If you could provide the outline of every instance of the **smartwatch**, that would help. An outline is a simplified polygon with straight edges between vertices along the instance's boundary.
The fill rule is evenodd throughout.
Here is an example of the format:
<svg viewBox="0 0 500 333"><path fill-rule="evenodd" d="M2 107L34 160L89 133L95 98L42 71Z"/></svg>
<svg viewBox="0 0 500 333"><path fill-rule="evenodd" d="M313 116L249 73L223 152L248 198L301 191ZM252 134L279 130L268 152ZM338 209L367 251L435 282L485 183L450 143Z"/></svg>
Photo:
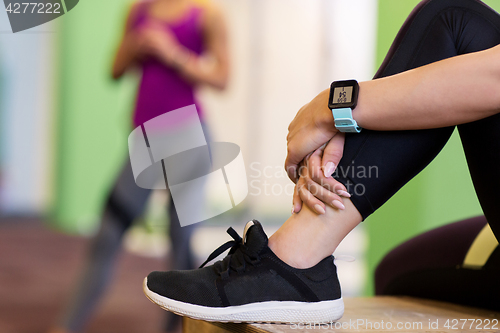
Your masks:
<svg viewBox="0 0 500 333"><path fill-rule="evenodd" d="M361 128L353 118L352 115L352 110L356 107L359 93L359 83L355 80L346 80L344 81L335 81L331 84L328 105L332 112L334 118L335 126L340 132L344 132L357 133L361 132Z"/></svg>

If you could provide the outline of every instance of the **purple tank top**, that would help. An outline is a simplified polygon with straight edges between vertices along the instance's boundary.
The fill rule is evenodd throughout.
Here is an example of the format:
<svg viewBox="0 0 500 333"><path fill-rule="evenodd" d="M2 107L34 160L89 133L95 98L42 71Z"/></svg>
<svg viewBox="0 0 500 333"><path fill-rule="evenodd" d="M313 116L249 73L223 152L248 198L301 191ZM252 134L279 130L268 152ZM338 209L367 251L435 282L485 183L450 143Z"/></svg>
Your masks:
<svg viewBox="0 0 500 333"><path fill-rule="evenodd" d="M202 117L200 107L195 98L194 93L194 86L181 77L175 70L161 63L154 58L146 59L142 64L142 77L139 86L133 120L135 126L138 126L149 120L167 112L192 104L196 104L200 118ZM199 7L193 6L183 17L172 23L163 23L176 37L179 43L197 54L201 54L203 50L203 37L199 21L203 10ZM150 4L145 2L139 6L135 22L134 23L134 29L138 28L148 20L147 7Z"/></svg>

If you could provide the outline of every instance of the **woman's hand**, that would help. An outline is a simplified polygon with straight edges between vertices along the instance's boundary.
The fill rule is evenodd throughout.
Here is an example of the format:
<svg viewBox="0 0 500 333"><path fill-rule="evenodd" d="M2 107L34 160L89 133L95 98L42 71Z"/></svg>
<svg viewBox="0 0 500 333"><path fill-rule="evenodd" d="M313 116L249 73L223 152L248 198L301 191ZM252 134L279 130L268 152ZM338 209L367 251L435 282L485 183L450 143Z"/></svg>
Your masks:
<svg viewBox="0 0 500 333"><path fill-rule="evenodd" d="M325 203L334 208L343 210L345 208L342 197L350 198L350 195L343 184L337 181L331 176L333 172L322 167L322 161L325 157L325 155L343 148L344 138L343 134L339 133L326 144L325 144L312 153L308 155L300 165L298 170L300 177L296 185L293 198L293 206L292 213L300 212L303 202L316 213L321 214L325 214Z"/></svg>
<svg viewBox="0 0 500 333"><path fill-rule="evenodd" d="M321 165L326 173L333 173L341 158L343 153L343 134L336 130L332 113L328 107L329 89L322 92L318 95L310 102L301 108L294 119L289 126L288 130L287 143L288 154L285 163L285 168L291 180L297 183L299 174L297 172L299 163L305 158L307 154L314 151L326 143L335 138L333 144L324 152Z"/></svg>
<svg viewBox="0 0 500 333"><path fill-rule="evenodd" d="M136 29L134 24L138 9L138 4L133 4L127 18L123 36L117 49L112 68L112 76L114 79L118 79L131 67L142 61L146 57L150 55L145 45L146 41L144 34L138 29Z"/></svg>
<svg viewBox="0 0 500 333"><path fill-rule="evenodd" d="M187 60L189 57L189 52L181 45L179 43L174 34L170 31L165 26L153 21L149 21L145 26L141 28L140 34L144 41L142 44L144 51L150 55L154 56L169 66L179 66L183 60Z"/></svg>

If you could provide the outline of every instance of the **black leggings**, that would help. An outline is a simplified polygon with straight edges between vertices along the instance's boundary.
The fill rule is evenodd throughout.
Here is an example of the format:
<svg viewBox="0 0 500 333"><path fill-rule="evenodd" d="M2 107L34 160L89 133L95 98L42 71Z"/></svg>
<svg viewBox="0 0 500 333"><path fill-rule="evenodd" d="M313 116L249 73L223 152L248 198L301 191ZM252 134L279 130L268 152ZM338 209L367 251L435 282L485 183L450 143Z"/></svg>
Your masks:
<svg viewBox="0 0 500 333"><path fill-rule="evenodd" d="M344 155L334 176L338 180L344 184L353 195L351 199L364 219L382 205L404 185L428 165L441 150L452 134L454 126L436 129L405 131L378 131L364 130L359 134L347 134ZM488 49L500 43L500 15L479 0L423 0L412 12L400 30L375 78L385 77L457 55ZM457 126L474 186L486 218L497 238L500 239L500 178L498 174L500 166L500 113L485 119Z"/></svg>

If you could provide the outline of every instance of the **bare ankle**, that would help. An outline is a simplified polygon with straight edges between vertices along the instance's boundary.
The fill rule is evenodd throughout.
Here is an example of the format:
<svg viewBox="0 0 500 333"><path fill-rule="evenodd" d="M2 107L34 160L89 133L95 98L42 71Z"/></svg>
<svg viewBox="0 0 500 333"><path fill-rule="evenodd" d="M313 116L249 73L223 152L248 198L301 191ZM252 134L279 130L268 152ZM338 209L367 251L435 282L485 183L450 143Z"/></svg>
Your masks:
<svg viewBox="0 0 500 333"><path fill-rule="evenodd" d="M345 199L346 211L340 211L327 206L326 214L319 215L304 206L300 212L291 216L269 239L269 248L283 261L293 267L302 269L313 267L327 256L332 255L336 248L348 233L363 219L350 200Z"/></svg>
<svg viewBox="0 0 500 333"><path fill-rule="evenodd" d="M287 243L286 241L282 241L277 237L273 237L274 235L269 238L268 246L278 258L290 266L299 269L304 269L312 267L316 265L319 261L314 257L308 256L302 251L296 251L292 248L294 244Z"/></svg>

